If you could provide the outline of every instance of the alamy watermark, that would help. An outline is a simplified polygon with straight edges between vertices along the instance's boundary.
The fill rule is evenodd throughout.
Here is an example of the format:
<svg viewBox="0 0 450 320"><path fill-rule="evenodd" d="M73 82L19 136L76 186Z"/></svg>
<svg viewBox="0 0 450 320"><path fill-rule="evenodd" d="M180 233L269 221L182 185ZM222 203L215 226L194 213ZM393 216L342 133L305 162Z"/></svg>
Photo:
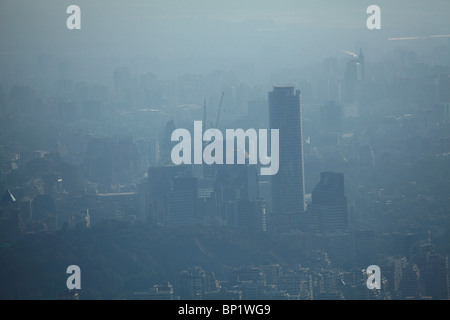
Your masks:
<svg viewBox="0 0 450 320"><path fill-rule="evenodd" d="M366 284L367 288L371 290L376 289L381 289L381 271L379 266L375 265L371 265L367 267L366 272L366 273L368 277Z"/></svg>
<svg viewBox="0 0 450 320"><path fill-rule="evenodd" d="M70 30L77 29L77 30L81 29L81 10L79 6L75 5L69 5L71 6L67 7L66 13L71 15L67 18L66 23L66 27Z"/></svg>
<svg viewBox="0 0 450 320"><path fill-rule="evenodd" d="M71 14L66 21L66 25L67 29L72 30L76 29L77 30L81 30L81 8L77 5L71 5L67 7L66 12L67 14ZM366 10L366 14L371 14L366 21L366 25L369 30L381 29L381 10L379 6L375 5L370 5Z"/></svg>
<svg viewBox="0 0 450 320"><path fill-rule="evenodd" d="M268 154L268 144L267 129L259 129L258 132L254 129L249 129L245 131L242 129L226 129L225 136L225 164L235 164L235 150L236 152L236 164L245 164L247 160L249 164L257 164L259 155L259 163L265 167L260 168L260 175L273 175L277 173L279 168L279 129L270 129L270 157ZM191 140L191 135L189 131L185 129L175 129L171 136L171 141L180 141L173 148L171 152L171 159L174 164L202 164L204 160L204 164L224 164L223 146L224 142L224 137L220 130L213 128L208 129L203 132L203 128L202 121L194 121L194 136ZM248 141L248 153L246 150L246 141ZM203 142L209 142L203 149ZM191 157L193 152L193 163ZM235 138L237 142L235 147Z"/></svg>
<svg viewBox="0 0 450 320"><path fill-rule="evenodd" d="M66 282L66 285L69 290L76 289L81 289L81 271L79 266L75 265L71 265L67 267L66 272L68 274L72 274L67 278Z"/></svg>
<svg viewBox="0 0 450 320"><path fill-rule="evenodd" d="M366 12L367 14L371 14L368 18L366 22L366 25L369 30L380 29L381 29L381 10L379 6L375 5L371 5L367 8Z"/></svg>

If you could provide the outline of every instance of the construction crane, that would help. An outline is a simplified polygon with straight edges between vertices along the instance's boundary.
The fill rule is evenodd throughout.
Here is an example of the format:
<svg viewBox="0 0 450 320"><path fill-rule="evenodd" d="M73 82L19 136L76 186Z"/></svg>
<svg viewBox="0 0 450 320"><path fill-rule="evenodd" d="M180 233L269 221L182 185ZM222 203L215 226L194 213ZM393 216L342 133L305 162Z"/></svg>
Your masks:
<svg viewBox="0 0 450 320"><path fill-rule="evenodd" d="M203 109L203 125L206 125L206 99L204 100Z"/></svg>
<svg viewBox="0 0 450 320"><path fill-rule="evenodd" d="M219 121L221 109L223 100L224 92L224 90L221 95L220 103L219 105L218 112L215 125L215 128L217 128Z"/></svg>

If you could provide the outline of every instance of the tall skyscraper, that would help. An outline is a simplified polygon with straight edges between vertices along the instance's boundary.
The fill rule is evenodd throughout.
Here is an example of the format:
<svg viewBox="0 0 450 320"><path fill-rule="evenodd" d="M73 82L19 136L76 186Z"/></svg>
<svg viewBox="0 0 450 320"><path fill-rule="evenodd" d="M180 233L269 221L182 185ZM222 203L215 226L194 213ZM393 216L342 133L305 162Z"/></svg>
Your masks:
<svg viewBox="0 0 450 320"><path fill-rule="evenodd" d="M305 208L304 191L304 170L303 157L302 134L302 116L300 98L300 91L291 86L274 86L272 91L268 93L269 105L270 129L279 129L279 170L277 174L272 176L273 211L277 215L281 215L280 220L285 215L303 213Z"/></svg>

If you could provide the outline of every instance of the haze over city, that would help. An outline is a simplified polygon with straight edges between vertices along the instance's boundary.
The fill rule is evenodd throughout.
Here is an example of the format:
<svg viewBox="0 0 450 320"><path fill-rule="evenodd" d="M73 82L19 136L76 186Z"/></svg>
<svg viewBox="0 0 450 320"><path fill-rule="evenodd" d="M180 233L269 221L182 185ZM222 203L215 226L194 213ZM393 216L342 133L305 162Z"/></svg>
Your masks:
<svg viewBox="0 0 450 320"><path fill-rule="evenodd" d="M0 0L0 284L0 299L286 300L448 300L450 296L450 157L450 2L446 0L416 1L317 0L265 1L172 0L62 1ZM379 29L369 27L367 7L379 6ZM369 265L382 273L375 288L368 285ZM70 286L68 269L81 274L81 286ZM67 8L75 4L81 12L75 19ZM69 28L72 18L81 28Z"/></svg>

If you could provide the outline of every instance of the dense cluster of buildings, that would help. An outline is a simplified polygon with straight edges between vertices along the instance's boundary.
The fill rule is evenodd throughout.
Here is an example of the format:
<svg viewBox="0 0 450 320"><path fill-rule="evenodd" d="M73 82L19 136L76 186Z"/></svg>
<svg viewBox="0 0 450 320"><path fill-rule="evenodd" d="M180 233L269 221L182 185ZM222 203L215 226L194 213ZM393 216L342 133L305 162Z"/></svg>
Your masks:
<svg viewBox="0 0 450 320"><path fill-rule="evenodd" d="M12 242L27 233L52 231L81 224L90 226L102 220L113 219L161 225L185 225L223 226L256 232L301 233L311 252L324 252L322 262L330 260L340 268L328 264L300 267L269 265L245 267L234 270L228 281L219 280L199 267L183 272L177 285L161 284L146 292L137 292L134 298L143 299L251 299L430 298L449 299L449 261L418 239L407 247L413 251L382 261L376 261L376 230L354 227L354 205L348 205L343 171L352 165L362 170L362 174L376 170L377 162L388 163L427 153L446 157L450 152L450 136L444 135L450 123L449 70L415 63L412 55L402 56L402 78L388 78L389 84L383 83L374 69L369 79L362 52L345 64L343 75L339 70L339 61L332 59L324 61L319 80L298 82L310 107L305 110L295 86L273 86L264 100L262 87L231 86L222 72L208 79L188 76L179 79L178 85L158 79L154 74L143 74L138 87L126 69L115 69L113 77L114 87L111 94L105 87L73 83L67 79L59 79L56 100L35 96L28 86L13 86L8 97L2 97L3 113L26 124L29 114L52 126L56 120L64 124L56 132L42 133L43 139L52 136L48 151L29 151L24 143L1 141L0 150L9 157L1 159L2 194L0 208L1 242ZM224 113L220 127L233 126L279 129L279 172L273 176L259 176L259 164L174 165L169 158L173 144L169 136L176 127L174 119L192 129L192 119L206 119L206 106L217 105L219 98L210 96L203 109L197 104L200 96L219 87L219 78L225 88ZM379 293L369 292L363 287L365 276L361 269L371 264L380 264L387 289ZM364 118L365 125L375 112L369 107L385 104L403 106L388 112L381 107L376 111L383 114L377 126L355 125L355 119ZM127 122L131 138L114 136L111 131L121 128ZM403 113L401 109L412 100L419 104L416 113ZM103 120L113 125L107 130L100 125Z"/></svg>
<svg viewBox="0 0 450 320"><path fill-rule="evenodd" d="M307 300L381 300L394 299L417 300L448 300L450 296L448 274L448 259L438 254L425 254L422 261L415 263L410 261L405 257L387 257L380 265L382 272L381 288L377 290L369 290L366 285L367 279L366 269L356 268L344 268L333 267L331 262L325 253L316 252L307 268L299 265L282 266L277 264L256 265L237 267L229 271L224 278L216 276L214 272L209 272L198 266L182 271L178 277L172 281L156 285L146 291L135 292L131 299L156 300Z"/></svg>

